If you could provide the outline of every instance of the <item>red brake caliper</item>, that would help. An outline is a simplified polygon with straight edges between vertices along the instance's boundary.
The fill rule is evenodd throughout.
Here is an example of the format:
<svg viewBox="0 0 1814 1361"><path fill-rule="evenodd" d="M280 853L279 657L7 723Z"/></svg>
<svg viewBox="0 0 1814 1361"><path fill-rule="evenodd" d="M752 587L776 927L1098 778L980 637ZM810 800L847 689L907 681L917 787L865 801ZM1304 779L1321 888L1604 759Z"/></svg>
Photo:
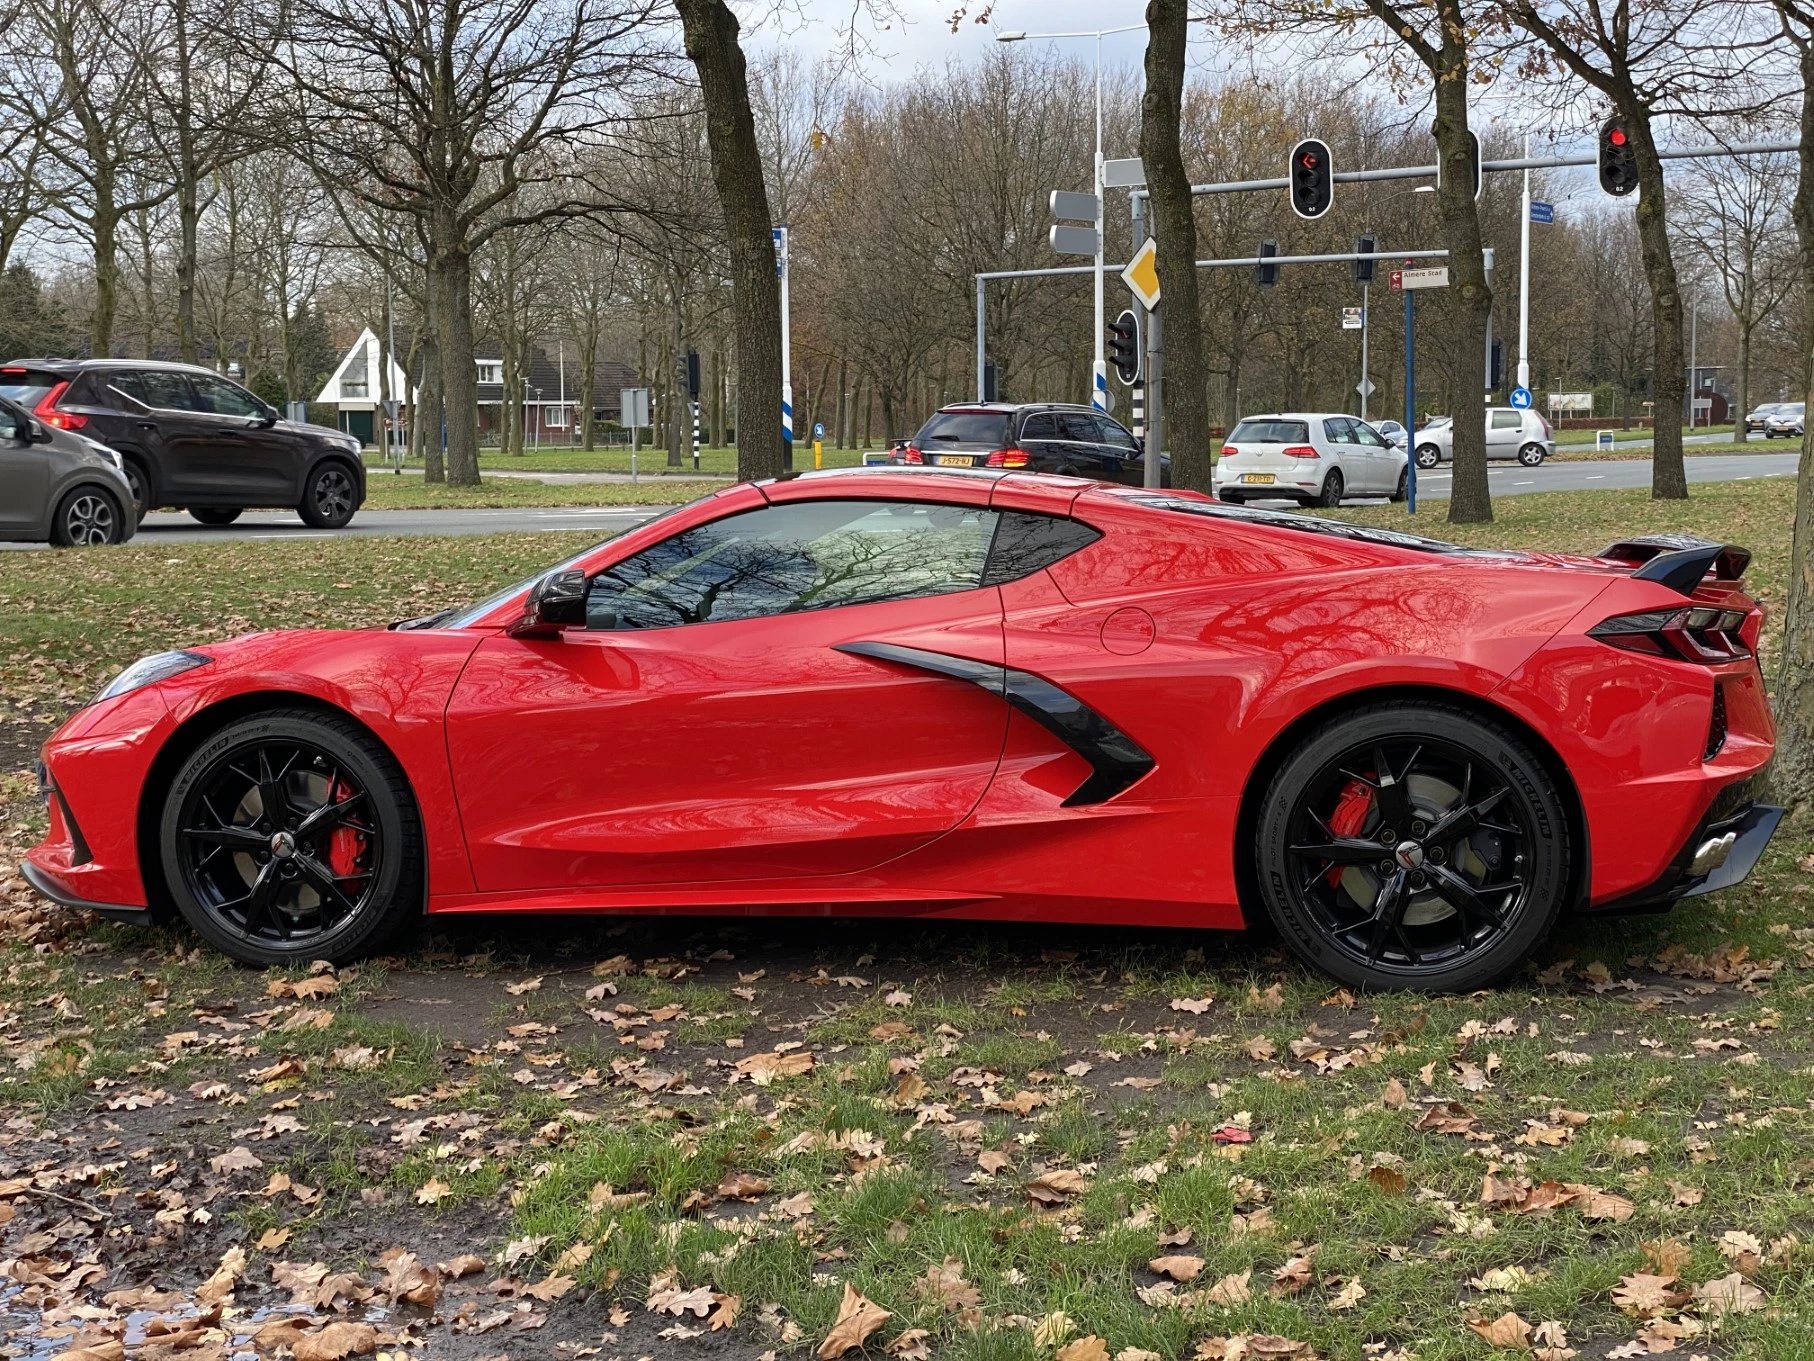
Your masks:
<svg viewBox="0 0 1814 1361"><path fill-rule="evenodd" d="M328 843L328 864L337 877L345 878L360 874L367 845L366 833L343 823L332 831ZM330 787L328 798L329 804L342 802L354 792L344 781L336 779Z"/></svg>
<svg viewBox="0 0 1814 1361"><path fill-rule="evenodd" d="M1351 778L1341 792L1332 815L1327 820L1328 829L1335 837L1346 838L1358 836L1365 825L1373 805L1373 788L1360 779ZM1344 870L1340 866L1332 866L1325 879L1331 888L1338 887Z"/></svg>

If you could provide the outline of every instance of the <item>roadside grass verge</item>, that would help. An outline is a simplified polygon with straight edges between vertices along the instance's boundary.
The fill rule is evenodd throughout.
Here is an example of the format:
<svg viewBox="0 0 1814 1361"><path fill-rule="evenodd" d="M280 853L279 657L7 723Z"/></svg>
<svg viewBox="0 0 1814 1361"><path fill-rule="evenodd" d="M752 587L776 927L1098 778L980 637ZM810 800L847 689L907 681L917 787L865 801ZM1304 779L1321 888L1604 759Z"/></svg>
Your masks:
<svg viewBox="0 0 1814 1361"><path fill-rule="evenodd" d="M481 509L522 507L665 506L683 503L722 488L725 483L669 478L646 478L638 482L551 484L525 478L484 477L479 487L460 487L426 482L422 477L374 471L368 478L367 496L361 510L444 509Z"/></svg>

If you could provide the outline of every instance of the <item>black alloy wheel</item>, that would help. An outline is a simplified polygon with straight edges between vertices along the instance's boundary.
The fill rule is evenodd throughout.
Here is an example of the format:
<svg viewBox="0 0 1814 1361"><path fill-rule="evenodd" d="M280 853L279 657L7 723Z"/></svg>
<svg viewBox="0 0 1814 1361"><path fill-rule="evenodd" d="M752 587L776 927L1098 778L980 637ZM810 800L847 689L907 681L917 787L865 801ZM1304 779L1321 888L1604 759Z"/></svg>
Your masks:
<svg viewBox="0 0 1814 1361"><path fill-rule="evenodd" d="M234 722L189 757L165 800L160 847L166 881L184 917L203 936L235 959L258 965L326 959L340 963L373 949L420 900L422 837L406 783L386 752L365 732L344 719L305 711L281 711Z"/></svg>
<svg viewBox="0 0 1814 1361"><path fill-rule="evenodd" d="M357 508L356 490L352 474L341 464L330 462L319 467L311 473L299 512L304 521L314 528L338 529L350 522Z"/></svg>
<svg viewBox="0 0 1814 1361"><path fill-rule="evenodd" d="M1449 706L1379 705L1324 725L1291 755L1271 785L1261 817L1258 876L1267 911L1298 955L1346 983L1360 987L1466 991L1496 982L1528 957L1552 925L1564 899L1568 874L1567 821L1556 789L1538 761L1509 732Z"/></svg>
<svg viewBox="0 0 1814 1361"><path fill-rule="evenodd" d="M58 507L52 529L52 542L59 546L70 547L98 546L120 543L123 538L122 510L107 493L94 487L79 487L66 495Z"/></svg>
<svg viewBox="0 0 1814 1361"><path fill-rule="evenodd" d="M140 464L133 458L122 459L125 474L133 501L137 519L141 522L149 510L149 488L147 476Z"/></svg>
<svg viewBox="0 0 1814 1361"><path fill-rule="evenodd" d="M1343 475L1339 469L1332 469L1327 475L1319 493L1312 504L1322 508L1336 508L1340 506L1344 494L1345 486Z"/></svg>

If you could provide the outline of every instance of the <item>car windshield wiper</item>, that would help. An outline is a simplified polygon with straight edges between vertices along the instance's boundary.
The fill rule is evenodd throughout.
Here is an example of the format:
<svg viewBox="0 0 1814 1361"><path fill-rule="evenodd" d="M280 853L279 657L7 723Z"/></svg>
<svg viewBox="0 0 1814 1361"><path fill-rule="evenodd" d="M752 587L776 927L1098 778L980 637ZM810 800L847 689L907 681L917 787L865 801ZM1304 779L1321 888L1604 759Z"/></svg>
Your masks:
<svg viewBox="0 0 1814 1361"><path fill-rule="evenodd" d="M460 607L455 606L427 615L395 621L387 626L390 631L403 631L434 628L451 618L457 613Z"/></svg>

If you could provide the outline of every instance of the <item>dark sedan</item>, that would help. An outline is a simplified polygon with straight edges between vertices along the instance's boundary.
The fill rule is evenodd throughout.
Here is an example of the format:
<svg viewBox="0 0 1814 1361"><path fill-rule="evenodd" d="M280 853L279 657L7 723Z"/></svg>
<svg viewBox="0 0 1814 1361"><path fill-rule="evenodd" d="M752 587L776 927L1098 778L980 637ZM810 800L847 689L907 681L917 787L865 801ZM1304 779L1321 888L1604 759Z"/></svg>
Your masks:
<svg viewBox="0 0 1814 1361"><path fill-rule="evenodd" d="M1027 470L1128 485L1143 485L1146 476L1142 442L1112 418L1089 407L1049 403L1028 404L978 403L950 405L935 413L895 456L894 462L907 466L974 467ZM1169 459L1161 455L1161 486L1171 486Z"/></svg>

